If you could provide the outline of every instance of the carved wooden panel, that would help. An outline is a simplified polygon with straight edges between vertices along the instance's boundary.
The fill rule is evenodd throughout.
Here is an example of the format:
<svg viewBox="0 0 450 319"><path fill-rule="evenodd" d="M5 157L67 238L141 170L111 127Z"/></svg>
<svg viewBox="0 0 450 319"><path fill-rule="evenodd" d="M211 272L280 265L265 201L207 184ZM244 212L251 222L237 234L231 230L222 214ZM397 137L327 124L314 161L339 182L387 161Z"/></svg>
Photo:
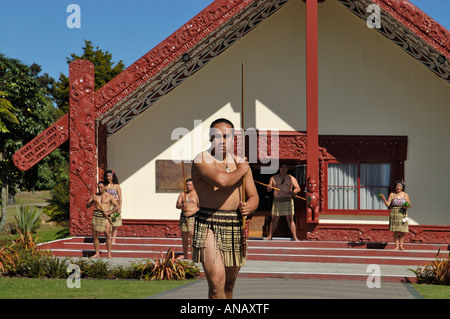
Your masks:
<svg viewBox="0 0 450 319"><path fill-rule="evenodd" d="M347 224L320 224L313 229L310 229L305 239L309 240L326 241L338 241L361 242L375 242L382 243L393 242L393 233L389 229L388 225L369 225ZM409 225L409 232L405 234L405 243L439 243L448 244L450 241L450 226Z"/></svg>
<svg viewBox="0 0 450 319"><path fill-rule="evenodd" d="M62 144L68 140L69 135L68 118L68 114L66 114L57 121L24 146L13 155L13 161L16 167L21 170L24 171L28 170L52 152Z"/></svg>
<svg viewBox="0 0 450 319"><path fill-rule="evenodd" d="M89 190L94 194L97 190L97 157L95 119L94 90L94 66L91 62L84 60L75 60L69 66L70 77L69 78L69 87L70 91L69 98L70 156L70 235L91 235L91 222L94 206L86 210L86 204L90 196ZM87 187L83 184L86 183Z"/></svg>

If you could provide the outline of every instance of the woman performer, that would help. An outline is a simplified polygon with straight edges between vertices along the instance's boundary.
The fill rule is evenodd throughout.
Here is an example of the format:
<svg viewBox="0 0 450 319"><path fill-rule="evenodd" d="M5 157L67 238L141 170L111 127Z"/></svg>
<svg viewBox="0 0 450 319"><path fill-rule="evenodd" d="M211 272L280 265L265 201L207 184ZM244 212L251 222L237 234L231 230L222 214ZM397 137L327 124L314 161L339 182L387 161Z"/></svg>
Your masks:
<svg viewBox="0 0 450 319"><path fill-rule="evenodd" d="M104 175L104 179L106 184L105 187L105 191L109 193L114 196L114 198L118 201L119 205L119 209L117 213L110 217L112 224L112 244L115 244L118 227L122 225L121 211L122 199L122 195L120 186L116 175L113 170L107 170Z"/></svg>
<svg viewBox="0 0 450 319"><path fill-rule="evenodd" d="M406 234L409 230L408 225L407 208L411 207L410 199L408 195L405 191L405 186L403 181L396 181L394 185L394 192L391 192L387 201L386 200L384 194L379 195L382 200L383 200L386 207L391 207L391 210L389 220L389 230L394 232L394 238L396 246L394 250L404 250L403 245L405 232Z"/></svg>

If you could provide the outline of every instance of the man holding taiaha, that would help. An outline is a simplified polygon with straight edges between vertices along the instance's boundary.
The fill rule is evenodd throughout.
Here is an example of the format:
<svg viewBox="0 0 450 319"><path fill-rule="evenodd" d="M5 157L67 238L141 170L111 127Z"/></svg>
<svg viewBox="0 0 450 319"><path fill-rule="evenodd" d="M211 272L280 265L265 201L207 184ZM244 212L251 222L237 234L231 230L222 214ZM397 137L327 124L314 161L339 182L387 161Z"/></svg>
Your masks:
<svg viewBox="0 0 450 319"><path fill-rule="evenodd" d="M293 240L298 241L294 219L294 203L293 199L300 190L300 187L295 177L289 174L288 173L288 168L286 164L282 164L279 169L279 173L271 177L267 189L268 193L274 190L274 198L272 208L272 219L268 237L264 240L271 240L279 221L280 216L286 216L287 222L290 230L293 236Z"/></svg>
<svg viewBox="0 0 450 319"><path fill-rule="evenodd" d="M99 192L91 197L85 207L89 208L95 204L95 208L92 219L93 241L95 250L95 254L91 258L96 258L100 257L99 246L99 235L101 232L105 233L106 241L107 252L107 257L110 258L112 257L111 252L111 222L107 220L108 216L118 211L120 208L118 203L114 196L109 193L105 191L105 185L103 181L98 182L98 188ZM111 211L111 206L115 207Z"/></svg>
<svg viewBox="0 0 450 319"><path fill-rule="evenodd" d="M248 162L235 156L231 153L234 137L234 126L229 120L221 118L214 121L210 127L210 134L211 148L197 155L193 162L191 175L199 198L200 206L195 218L193 248L193 261L202 263L209 289L208 298L213 299L231 299L236 279L241 266L245 265L244 248L242 244L242 224L243 216L247 216L256 210L259 203L259 199ZM245 183L246 201L242 202L242 187L243 179Z"/></svg>
<svg viewBox="0 0 450 319"><path fill-rule="evenodd" d="M188 253L190 244L192 247L192 241L194 225L194 221L195 215L199 208L199 202L197 194L194 187L191 177L185 181L185 192L181 193L180 194L177 200L176 207L177 209L181 209L179 226L180 226L182 240L183 252L183 256L180 258L188 258Z"/></svg>

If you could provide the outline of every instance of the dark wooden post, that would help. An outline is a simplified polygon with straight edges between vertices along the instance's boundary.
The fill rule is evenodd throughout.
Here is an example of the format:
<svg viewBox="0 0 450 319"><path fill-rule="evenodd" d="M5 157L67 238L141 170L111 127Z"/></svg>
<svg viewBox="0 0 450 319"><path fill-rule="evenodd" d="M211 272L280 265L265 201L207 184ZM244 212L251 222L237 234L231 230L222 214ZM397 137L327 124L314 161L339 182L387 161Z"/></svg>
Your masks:
<svg viewBox="0 0 450 319"><path fill-rule="evenodd" d="M318 181L319 173L319 154L318 131L318 0L306 0L306 90L307 136L307 181L311 178L316 178ZM314 207L309 207L307 197L307 209L314 211Z"/></svg>

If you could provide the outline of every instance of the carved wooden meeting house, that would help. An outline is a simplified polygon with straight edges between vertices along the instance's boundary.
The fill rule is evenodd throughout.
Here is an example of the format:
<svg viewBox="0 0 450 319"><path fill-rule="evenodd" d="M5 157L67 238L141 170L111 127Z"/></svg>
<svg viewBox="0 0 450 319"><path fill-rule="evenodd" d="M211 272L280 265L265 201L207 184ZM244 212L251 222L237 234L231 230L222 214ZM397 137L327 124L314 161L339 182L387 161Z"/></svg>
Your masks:
<svg viewBox="0 0 450 319"><path fill-rule="evenodd" d="M303 198L307 179L313 175L317 181L317 212L307 219L306 201L297 198L295 219L299 238L307 240L370 241L383 242L392 241L392 234L388 230L389 211L377 196L380 191L387 197L395 180L404 179L413 206L409 211L409 232L405 238L405 242L450 243L450 146L450 32L429 16L405 0L216 0L158 45L101 88L94 87L95 69L90 61L76 60L69 65L70 91L70 111L15 154L14 163L20 170L27 170L67 140L70 144L70 234L81 236L91 235L92 208L86 209L89 192L80 180L80 175L93 192L106 169L113 169L119 178L123 195L123 225L119 229L119 236L154 237L179 237L179 211L175 206L178 194L183 190L182 159L189 178L192 157L210 145L206 135L213 120L222 116L232 121L237 129L236 150L241 148L242 109L245 116L244 129L255 128L246 145L247 157L256 144L257 156L251 163L255 180L266 184L271 176L260 169L278 161L288 164L290 174L298 178ZM267 236L272 194L257 184L261 204L248 224L251 237ZM289 228L281 222L274 236L290 237ZM378 25L376 18L376 8L380 8Z"/></svg>

